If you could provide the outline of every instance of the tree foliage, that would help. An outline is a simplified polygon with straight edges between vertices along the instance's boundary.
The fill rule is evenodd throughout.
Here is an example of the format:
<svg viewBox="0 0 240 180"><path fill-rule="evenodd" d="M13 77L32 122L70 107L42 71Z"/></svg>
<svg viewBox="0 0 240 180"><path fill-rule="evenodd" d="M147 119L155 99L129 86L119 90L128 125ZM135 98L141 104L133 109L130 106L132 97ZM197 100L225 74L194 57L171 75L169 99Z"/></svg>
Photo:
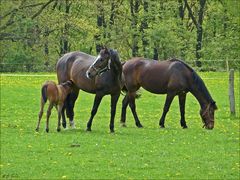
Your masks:
<svg viewBox="0 0 240 180"><path fill-rule="evenodd" d="M28 0L2 0L0 6L1 10L0 21L1 70L15 71L21 69L17 64L21 64L22 70L53 70L57 59L63 54L70 51L83 51L90 54L96 55L102 45L117 49L120 53L122 60L126 60L134 56L142 56L154 59L166 59L172 57L177 57L203 68L207 65L217 65L214 69L225 68L227 61L229 66L234 67L239 66L239 24L240 20L239 11L239 4L237 0L215 0L211 1L203 0L162 0L158 1L144 0L85 0L81 1L73 0L40 0L36 1ZM5 66L10 63L16 65L12 66Z"/></svg>

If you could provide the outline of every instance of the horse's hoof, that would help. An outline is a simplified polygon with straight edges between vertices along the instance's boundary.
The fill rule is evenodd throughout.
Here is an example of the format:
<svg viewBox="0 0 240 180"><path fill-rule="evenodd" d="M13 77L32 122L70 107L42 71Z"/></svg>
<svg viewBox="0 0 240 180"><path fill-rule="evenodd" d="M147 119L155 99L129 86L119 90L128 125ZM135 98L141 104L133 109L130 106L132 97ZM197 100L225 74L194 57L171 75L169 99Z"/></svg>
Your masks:
<svg viewBox="0 0 240 180"><path fill-rule="evenodd" d="M72 129L76 129L74 121L70 121L70 126Z"/></svg>
<svg viewBox="0 0 240 180"><path fill-rule="evenodd" d="M121 121L121 126L123 127L127 127L126 124L127 123L122 123Z"/></svg>
<svg viewBox="0 0 240 180"><path fill-rule="evenodd" d="M140 124L136 126L139 128L143 128L144 127Z"/></svg>
<svg viewBox="0 0 240 180"><path fill-rule="evenodd" d="M60 132L62 130L59 128L57 128L57 132Z"/></svg>
<svg viewBox="0 0 240 180"><path fill-rule="evenodd" d="M91 128L87 128L86 130L87 132L91 132L92 131Z"/></svg>
<svg viewBox="0 0 240 180"><path fill-rule="evenodd" d="M181 127L184 129L187 129L188 127L186 125Z"/></svg>
<svg viewBox="0 0 240 180"><path fill-rule="evenodd" d="M114 129L112 128L110 128L110 133L114 133Z"/></svg>
<svg viewBox="0 0 240 180"><path fill-rule="evenodd" d="M47 134L49 131L49 129L46 129Z"/></svg>
<svg viewBox="0 0 240 180"><path fill-rule="evenodd" d="M160 125L160 128L165 128L165 126L164 125Z"/></svg>
<svg viewBox="0 0 240 180"><path fill-rule="evenodd" d="M65 129L66 127L66 123L62 124L63 128Z"/></svg>
<svg viewBox="0 0 240 180"><path fill-rule="evenodd" d="M39 130L39 128L36 128L35 131L38 132Z"/></svg>

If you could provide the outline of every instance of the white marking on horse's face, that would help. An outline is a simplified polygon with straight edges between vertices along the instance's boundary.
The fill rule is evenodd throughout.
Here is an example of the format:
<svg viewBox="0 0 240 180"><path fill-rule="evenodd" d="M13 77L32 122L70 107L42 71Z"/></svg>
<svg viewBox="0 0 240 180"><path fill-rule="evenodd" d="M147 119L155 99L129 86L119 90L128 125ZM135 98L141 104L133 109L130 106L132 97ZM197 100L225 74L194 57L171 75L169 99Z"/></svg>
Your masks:
<svg viewBox="0 0 240 180"><path fill-rule="evenodd" d="M101 57L102 56L98 55L93 63L90 67L90 68L96 64L96 63Z"/></svg>
<svg viewBox="0 0 240 180"><path fill-rule="evenodd" d="M98 55L94 61L90 66L86 72L86 74L85 74L88 79L91 79L89 76L90 69L94 68L93 67L99 59L100 58L102 57L99 55Z"/></svg>

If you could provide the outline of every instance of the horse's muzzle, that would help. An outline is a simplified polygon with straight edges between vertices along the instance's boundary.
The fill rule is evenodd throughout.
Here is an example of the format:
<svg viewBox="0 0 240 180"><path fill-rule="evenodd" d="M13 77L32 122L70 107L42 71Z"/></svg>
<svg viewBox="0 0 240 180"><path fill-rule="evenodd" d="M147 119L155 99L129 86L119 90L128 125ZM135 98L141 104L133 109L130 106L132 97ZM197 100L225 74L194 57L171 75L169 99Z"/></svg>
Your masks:
<svg viewBox="0 0 240 180"><path fill-rule="evenodd" d="M214 124L213 123L209 123L209 124L206 125L205 123L203 126L203 128L205 128L209 130L212 130L214 128Z"/></svg>

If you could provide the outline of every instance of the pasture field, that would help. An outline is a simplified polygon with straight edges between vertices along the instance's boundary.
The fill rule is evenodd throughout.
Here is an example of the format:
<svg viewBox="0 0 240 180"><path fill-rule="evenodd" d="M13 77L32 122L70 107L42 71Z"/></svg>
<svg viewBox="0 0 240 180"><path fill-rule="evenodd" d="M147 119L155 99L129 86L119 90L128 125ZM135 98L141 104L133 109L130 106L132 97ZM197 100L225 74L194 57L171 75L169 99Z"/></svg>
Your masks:
<svg viewBox="0 0 240 180"><path fill-rule="evenodd" d="M50 120L50 133L45 133L45 113L42 120L39 133L35 132L40 102L40 87L45 80L56 79L55 74L46 74L42 76L12 76L1 75L1 160L0 164L1 172L0 179L170 179L239 179L239 152L239 73L235 74L236 78L235 89L237 117L230 117L229 112L228 89L228 73L213 72L209 73L199 73L203 79L218 107L215 117L215 128L211 130L202 129L202 122L199 115L199 105L197 101L192 95L188 94L186 105L186 119L189 129L181 129L179 121L180 117L177 97L174 101L166 118L165 129L160 129L158 124L164 103L165 95L153 95L141 89L142 96L137 102L137 111L144 128L138 129L135 125L132 115L128 107L126 128L120 126L121 103L123 96L119 99L115 121L115 134L109 134L110 104L110 96L105 96L93 121L92 132L85 132L86 124L89 118L94 96L81 91L75 107L75 117L76 129L62 130L59 134L56 130L57 122L57 114L54 108Z"/></svg>

